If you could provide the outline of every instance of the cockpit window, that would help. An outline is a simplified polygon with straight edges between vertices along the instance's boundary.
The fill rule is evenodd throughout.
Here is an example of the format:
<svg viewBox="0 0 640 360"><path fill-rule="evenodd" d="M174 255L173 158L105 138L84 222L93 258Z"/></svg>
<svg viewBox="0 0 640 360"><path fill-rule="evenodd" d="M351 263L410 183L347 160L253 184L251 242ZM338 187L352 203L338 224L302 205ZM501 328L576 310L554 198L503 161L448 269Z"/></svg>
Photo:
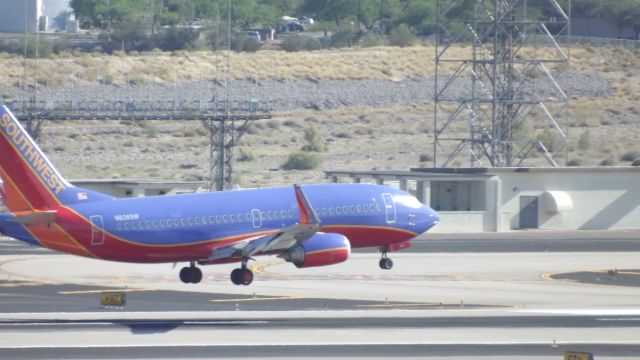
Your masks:
<svg viewBox="0 0 640 360"><path fill-rule="evenodd" d="M422 207L422 205L419 200L418 201L415 197L408 195L395 195L393 199L397 204L405 206L410 208L417 209L421 207Z"/></svg>

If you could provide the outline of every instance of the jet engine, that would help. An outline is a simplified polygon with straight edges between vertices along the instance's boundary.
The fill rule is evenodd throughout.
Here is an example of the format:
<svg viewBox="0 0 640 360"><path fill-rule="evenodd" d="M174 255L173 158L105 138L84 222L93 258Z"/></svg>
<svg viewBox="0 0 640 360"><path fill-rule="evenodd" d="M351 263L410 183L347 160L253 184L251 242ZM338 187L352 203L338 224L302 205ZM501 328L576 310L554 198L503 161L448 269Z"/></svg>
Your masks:
<svg viewBox="0 0 640 360"><path fill-rule="evenodd" d="M335 233L317 233L301 244L296 245L286 250L278 256L300 268L322 266L331 265L346 261L349 256L351 248L349 241L345 236Z"/></svg>

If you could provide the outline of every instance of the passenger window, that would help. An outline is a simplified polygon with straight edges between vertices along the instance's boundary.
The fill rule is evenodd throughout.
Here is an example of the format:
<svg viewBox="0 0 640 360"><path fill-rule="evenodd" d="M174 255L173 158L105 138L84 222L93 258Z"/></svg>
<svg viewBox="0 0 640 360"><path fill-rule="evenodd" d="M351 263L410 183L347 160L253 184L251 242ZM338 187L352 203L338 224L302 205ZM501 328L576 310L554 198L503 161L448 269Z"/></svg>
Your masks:
<svg viewBox="0 0 640 360"><path fill-rule="evenodd" d="M374 212L375 210L375 206L374 204L370 204L369 207L371 212Z"/></svg>
<svg viewBox="0 0 640 360"><path fill-rule="evenodd" d="M326 208L322 208L321 210L321 214L324 215L326 215L326 211L327 209Z"/></svg>
<svg viewBox="0 0 640 360"><path fill-rule="evenodd" d="M221 215L216 215L216 221L217 223L221 223L222 222L222 218Z"/></svg>
<svg viewBox="0 0 640 360"><path fill-rule="evenodd" d="M336 213L336 215L341 215L341 207L336 207L335 211Z"/></svg>
<svg viewBox="0 0 640 360"><path fill-rule="evenodd" d="M362 212L362 208L361 205L357 205L356 208L357 213L358 213Z"/></svg>
<svg viewBox="0 0 640 360"><path fill-rule="evenodd" d="M280 214L282 219L286 218L286 212L285 210L281 210Z"/></svg>
<svg viewBox="0 0 640 360"><path fill-rule="evenodd" d="M178 227L179 225L179 218L178 220L177 218L173 220L173 223L175 227Z"/></svg>
<svg viewBox="0 0 640 360"><path fill-rule="evenodd" d="M193 226L194 222L194 219L190 217L190 218L187 219L188 224L189 226Z"/></svg>
<svg viewBox="0 0 640 360"><path fill-rule="evenodd" d="M195 218L195 223L196 225L200 225L201 223L200 218L198 217Z"/></svg>
<svg viewBox="0 0 640 360"><path fill-rule="evenodd" d="M201 219L202 224L205 225L207 222L207 218L206 216L202 216Z"/></svg>
<svg viewBox="0 0 640 360"><path fill-rule="evenodd" d="M187 221L186 218L182 218L181 217L180 222L182 226L186 226L187 225Z"/></svg>
<svg viewBox="0 0 640 360"><path fill-rule="evenodd" d="M237 214L237 220L238 222L242 222L243 221L243 217L242 214L238 213L240 214Z"/></svg>
<svg viewBox="0 0 640 360"><path fill-rule="evenodd" d="M214 224L215 222L215 216L209 216L209 223Z"/></svg>
<svg viewBox="0 0 640 360"><path fill-rule="evenodd" d="M122 230L122 223L118 222L117 225L117 230L120 231Z"/></svg>
<svg viewBox="0 0 640 360"><path fill-rule="evenodd" d="M124 225L124 230L127 231L129 230L129 223L125 222Z"/></svg>
<svg viewBox="0 0 640 360"><path fill-rule="evenodd" d="M158 220L153 220L153 228L158 228Z"/></svg>
<svg viewBox="0 0 640 360"><path fill-rule="evenodd" d="M230 218L230 222L235 222L235 215L233 214L231 214L229 218Z"/></svg>
<svg viewBox="0 0 640 360"><path fill-rule="evenodd" d="M350 205L349 210L350 213L355 213L355 207L352 205Z"/></svg>
<svg viewBox="0 0 640 360"><path fill-rule="evenodd" d="M346 205L342 207L343 213L346 214L348 213L348 208Z"/></svg>
<svg viewBox="0 0 640 360"><path fill-rule="evenodd" d="M272 211L268 211L267 214L267 219L269 220L273 219L273 213Z"/></svg>
<svg viewBox="0 0 640 360"><path fill-rule="evenodd" d="M288 216L289 218L293 217L293 210L289 209L288 212Z"/></svg>
<svg viewBox="0 0 640 360"><path fill-rule="evenodd" d="M170 228L172 226L172 222L171 219L167 219L169 220L163 220L165 223L167 228ZM162 224L161 225L162 227Z"/></svg>
<svg viewBox="0 0 640 360"><path fill-rule="evenodd" d="M380 212L381 210L380 205L378 204L374 205L376 206L376 211Z"/></svg>
<svg viewBox="0 0 640 360"><path fill-rule="evenodd" d="M251 221L251 215L250 213L246 213L245 216L245 220L247 221Z"/></svg>
<svg viewBox="0 0 640 360"><path fill-rule="evenodd" d="M227 223L229 220L228 215L223 215L222 218L224 223Z"/></svg>
<svg viewBox="0 0 640 360"><path fill-rule="evenodd" d="M330 215L334 215L334 209L333 207L329 207L328 210L328 212Z"/></svg>

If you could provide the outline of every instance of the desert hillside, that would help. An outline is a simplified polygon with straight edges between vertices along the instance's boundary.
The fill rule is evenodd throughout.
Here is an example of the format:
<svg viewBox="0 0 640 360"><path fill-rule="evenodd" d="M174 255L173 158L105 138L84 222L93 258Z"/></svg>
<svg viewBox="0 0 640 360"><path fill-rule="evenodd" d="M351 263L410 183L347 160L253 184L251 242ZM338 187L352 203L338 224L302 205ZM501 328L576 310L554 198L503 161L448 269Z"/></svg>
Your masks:
<svg viewBox="0 0 640 360"><path fill-rule="evenodd" d="M232 96L237 100L259 98L274 110L274 119L255 122L241 140L236 163L236 181L241 187L324 181L322 169L403 170L418 166L430 166L433 148L433 81L435 49L429 45L405 48L377 47L291 53L264 50L256 53L232 53L228 60L225 53L149 53L107 56L95 54L64 55L37 61L37 80L40 98L101 100L111 97L147 98L156 101L169 98L209 99L214 87L223 85L228 62L230 66ZM84 122L47 123L40 141L62 172L69 178L145 178L196 180L208 176L208 142L206 132L198 122ZM572 165L629 165L639 158L640 112L640 58L631 50L588 47L572 47L570 69L555 69L562 85L571 97L571 119L567 125L569 136L569 159ZM288 155L306 145L305 131L311 128L326 149L316 154L322 161L318 169L286 172L282 167ZM0 58L0 94L5 102L21 98L22 60L3 54ZM30 59L27 73L31 83L36 75L35 62ZM462 156L454 165L467 166Z"/></svg>

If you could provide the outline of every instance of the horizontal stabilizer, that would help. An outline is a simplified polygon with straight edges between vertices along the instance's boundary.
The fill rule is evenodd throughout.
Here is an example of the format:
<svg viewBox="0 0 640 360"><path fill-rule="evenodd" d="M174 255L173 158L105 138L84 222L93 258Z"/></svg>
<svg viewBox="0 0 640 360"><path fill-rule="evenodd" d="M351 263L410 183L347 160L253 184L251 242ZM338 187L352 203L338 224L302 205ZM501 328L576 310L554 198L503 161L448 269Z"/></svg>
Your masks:
<svg viewBox="0 0 640 360"><path fill-rule="evenodd" d="M19 215L11 219L12 222L27 226L32 225L46 224L50 224L51 222L55 221L56 217L56 210L49 210L45 211L36 212L24 215Z"/></svg>

